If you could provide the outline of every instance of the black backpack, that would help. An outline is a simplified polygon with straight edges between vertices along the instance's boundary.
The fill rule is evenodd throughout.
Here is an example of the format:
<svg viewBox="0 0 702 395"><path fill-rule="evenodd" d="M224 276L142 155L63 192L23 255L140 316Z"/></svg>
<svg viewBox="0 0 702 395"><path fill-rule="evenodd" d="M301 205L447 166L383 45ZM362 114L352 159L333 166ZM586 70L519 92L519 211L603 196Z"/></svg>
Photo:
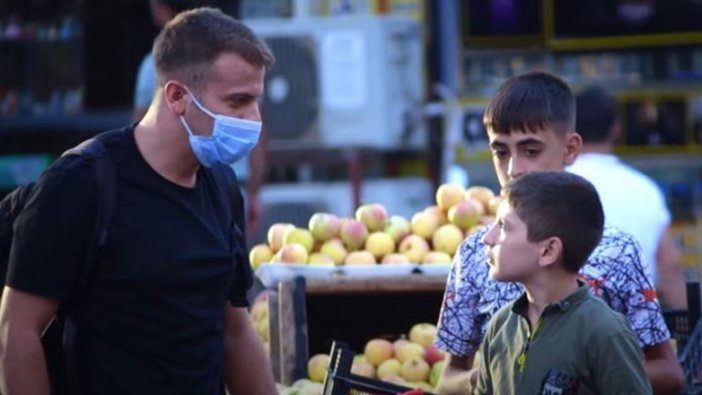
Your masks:
<svg viewBox="0 0 702 395"><path fill-rule="evenodd" d="M76 158L87 161L95 176L99 197L94 235L90 246L86 251L85 260L75 287L66 300L62 302L56 315L42 336L42 342L51 383L52 395L78 394L78 380L73 352L76 328L73 314L81 297L89 282L100 251L106 240L107 228L114 205L116 193L116 173L112 162L108 155L99 135L65 152L58 161ZM13 224L32 194L35 184L31 183L17 188L4 197L0 204L0 275L4 285L6 277L13 234Z"/></svg>

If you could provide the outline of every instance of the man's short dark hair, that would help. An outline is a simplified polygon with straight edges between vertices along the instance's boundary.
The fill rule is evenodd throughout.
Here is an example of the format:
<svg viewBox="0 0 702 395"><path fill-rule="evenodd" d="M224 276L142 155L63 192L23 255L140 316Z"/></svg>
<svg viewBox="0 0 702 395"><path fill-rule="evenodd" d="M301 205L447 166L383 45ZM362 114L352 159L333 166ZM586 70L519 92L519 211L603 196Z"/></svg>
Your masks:
<svg viewBox="0 0 702 395"><path fill-rule="evenodd" d="M550 126L560 133L564 134L575 129L576 107L572 92L567 84L559 78L546 72L534 71L512 77L500 86L486 109L483 119L485 128L499 134L509 134L513 130L518 130L524 132L534 132Z"/></svg>
<svg viewBox="0 0 702 395"><path fill-rule="evenodd" d="M603 233L604 217L602 205L597 192L593 185L583 177L563 171L557 172L535 172L527 174L513 180L506 185L503 191L504 196L527 227L527 239L533 243L552 237L560 238L563 246L563 265L566 270L577 273L585 264L589 256L600 241Z"/></svg>
<svg viewBox="0 0 702 395"><path fill-rule="evenodd" d="M213 8L196 8L179 14L166 25L155 40L153 51L154 59L160 87L170 78L176 78L188 84L194 89L201 87L204 81L208 79L214 61L223 53L235 53L249 63L258 66L269 67L274 61L273 55L265 42L243 23Z"/></svg>
<svg viewBox="0 0 702 395"><path fill-rule="evenodd" d="M584 143L599 143L608 142L613 138L612 134L614 125L617 118L617 101L607 90L599 86L590 86L581 91L576 97L577 112L576 123L576 130L581 136Z"/></svg>
<svg viewBox="0 0 702 395"><path fill-rule="evenodd" d="M209 1L205 0L154 0L158 3L167 7L175 14L191 9L208 6L213 7L217 5L217 2L213 0Z"/></svg>

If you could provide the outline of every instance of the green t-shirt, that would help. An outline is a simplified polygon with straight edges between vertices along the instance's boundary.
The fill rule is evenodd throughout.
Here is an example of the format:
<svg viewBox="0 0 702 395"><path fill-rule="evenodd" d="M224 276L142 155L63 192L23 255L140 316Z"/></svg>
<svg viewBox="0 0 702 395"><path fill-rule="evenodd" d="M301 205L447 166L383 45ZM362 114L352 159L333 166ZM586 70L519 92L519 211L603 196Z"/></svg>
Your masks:
<svg viewBox="0 0 702 395"><path fill-rule="evenodd" d="M484 342L480 376L475 394L582 395L589 394L636 395L651 394L652 390L643 366L643 355L636 338L624 317L610 309L604 302L590 294L587 286L581 283L579 289L559 302L547 306L533 332L526 314L528 302L525 294L498 311L490 322Z"/></svg>

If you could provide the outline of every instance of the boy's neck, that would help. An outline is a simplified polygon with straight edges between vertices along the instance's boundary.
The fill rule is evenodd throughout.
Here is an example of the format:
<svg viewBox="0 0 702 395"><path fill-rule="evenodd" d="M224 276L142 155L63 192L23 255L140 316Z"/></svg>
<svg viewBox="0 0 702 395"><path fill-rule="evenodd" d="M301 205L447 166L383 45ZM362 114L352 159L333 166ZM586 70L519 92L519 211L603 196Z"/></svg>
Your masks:
<svg viewBox="0 0 702 395"><path fill-rule="evenodd" d="M550 304L560 301L577 290L579 286L577 280L577 275L574 273L549 273L551 274L524 284L528 302L527 315L532 328L536 326L546 307Z"/></svg>

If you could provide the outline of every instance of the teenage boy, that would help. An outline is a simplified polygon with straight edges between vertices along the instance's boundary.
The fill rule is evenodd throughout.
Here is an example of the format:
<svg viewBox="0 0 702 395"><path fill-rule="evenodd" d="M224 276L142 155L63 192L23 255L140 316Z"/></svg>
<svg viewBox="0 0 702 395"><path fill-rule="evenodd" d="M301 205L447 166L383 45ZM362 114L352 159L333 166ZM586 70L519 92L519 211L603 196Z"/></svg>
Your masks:
<svg viewBox="0 0 702 395"><path fill-rule="evenodd" d="M529 72L510 79L501 86L486 109L484 120L493 156L493 163L501 186L512 180L535 171L563 171L566 166L573 163L581 147L581 138L575 131L575 101L569 86L559 78L545 72ZM645 366L648 377L656 394L678 394L683 384L682 370L668 341L670 337L653 287L648 280L641 265L638 245L631 236L611 227L605 226L602 238L580 273L595 295L601 297L612 309L625 315L636 335L646 357ZM450 354L439 384L439 394L470 394L477 377L477 369L472 369L474 357L483 339L488 321L496 311L522 294L523 289L519 284L495 281L488 276L489 264L485 249L480 241L487 231L487 226L471 235L457 250L448 279L440 318L436 345Z"/></svg>
<svg viewBox="0 0 702 395"><path fill-rule="evenodd" d="M597 192L591 184L580 176L563 172L536 172L509 182L503 191L504 200L500 205L495 221L482 239L488 250L490 277L501 282L517 282L526 290L519 298L500 309L490 321L485 337L476 394L556 394L571 395L582 394L643 395L652 391L643 366L643 356L635 335L622 315L613 311L600 299L590 294L587 285L578 279L578 273L601 238L603 230L604 214Z"/></svg>

